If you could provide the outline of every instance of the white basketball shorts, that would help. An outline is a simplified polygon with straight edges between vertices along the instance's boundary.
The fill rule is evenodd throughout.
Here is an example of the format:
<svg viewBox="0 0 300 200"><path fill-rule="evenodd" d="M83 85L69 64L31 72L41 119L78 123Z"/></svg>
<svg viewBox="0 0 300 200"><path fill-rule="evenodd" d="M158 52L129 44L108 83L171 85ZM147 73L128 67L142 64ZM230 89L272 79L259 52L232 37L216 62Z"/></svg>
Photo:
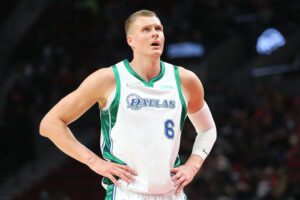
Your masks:
<svg viewBox="0 0 300 200"><path fill-rule="evenodd" d="M112 192L106 196L105 200L187 200L186 196L183 191L181 193L177 194L175 194L175 191L172 191L165 194L159 195L151 195L135 193L129 191L124 188L114 186Z"/></svg>

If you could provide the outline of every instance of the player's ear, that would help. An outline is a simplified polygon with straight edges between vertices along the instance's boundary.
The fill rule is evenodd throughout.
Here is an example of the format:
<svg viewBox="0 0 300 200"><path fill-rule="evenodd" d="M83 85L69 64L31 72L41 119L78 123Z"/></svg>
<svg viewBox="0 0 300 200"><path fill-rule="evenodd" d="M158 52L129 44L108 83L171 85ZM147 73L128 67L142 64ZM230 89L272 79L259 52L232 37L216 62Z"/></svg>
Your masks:
<svg viewBox="0 0 300 200"><path fill-rule="evenodd" d="M126 37L128 45L132 48L134 48L133 43L133 39L132 35L127 35L127 37Z"/></svg>

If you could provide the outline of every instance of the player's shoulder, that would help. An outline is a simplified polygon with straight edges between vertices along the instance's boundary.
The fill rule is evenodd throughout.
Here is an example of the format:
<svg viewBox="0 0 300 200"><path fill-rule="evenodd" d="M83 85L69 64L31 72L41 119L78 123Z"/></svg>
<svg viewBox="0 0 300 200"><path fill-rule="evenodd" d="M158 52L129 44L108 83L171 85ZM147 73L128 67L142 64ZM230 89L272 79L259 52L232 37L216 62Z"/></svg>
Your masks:
<svg viewBox="0 0 300 200"><path fill-rule="evenodd" d="M204 94L204 89L202 84L200 80L195 73L190 70L186 69L182 67L178 67L178 70L180 78L180 82L183 89L186 93L185 93L189 103L189 108L193 107L203 100ZM197 107L196 111L198 108L198 106L195 107Z"/></svg>
<svg viewBox="0 0 300 200"><path fill-rule="evenodd" d="M104 67L99 69L94 72L97 76L107 76L109 77L114 76L114 72L112 66L108 67Z"/></svg>
<svg viewBox="0 0 300 200"><path fill-rule="evenodd" d="M181 82L184 84L184 83L188 84L195 81L200 81L196 74L192 71L185 68L181 66L178 66L178 70Z"/></svg>
<svg viewBox="0 0 300 200"><path fill-rule="evenodd" d="M109 80L113 80L114 82L115 78L115 72L116 70L118 74L120 69L120 68L124 62L124 60L120 61L119 62L108 67L106 67L99 69L93 73L95 76L99 77L104 78L109 81Z"/></svg>
<svg viewBox="0 0 300 200"><path fill-rule="evenodd" d="M165 67L176 68L177 68L178 71L181 84L188 84L192 81L199 81L199 79L195 73L190 70L187 69L181 66L179 66L163 61L163 62L165 66Z"/></svg>
<svg viewBox="0 0 300 200"><path fill-rule="evenodd" d="M102 82L104 81L108 82L112 82L115 81L115 77L114 72L112 67L110 66L111 67L107 67L101 68L97 70L91 74L90 74L88 78L91 79L92 79L98 82L98 81Z"/></svg>
<svg viewBox="0 0 300 200"><path fill-rule="evenodd" d="M180 80L181 85L186 89L192 92L195 91L197 91L203 93L203 86L200 80L196 74L190 70L187 69L183 67L178 67L178 69Z"/></svg>
<svg viewBox="0 0 300 200"><path fill-rule="evenodd" d="M178 69L179 74L180 78L185 78L183 79L189 78L193 78L197 77L193 72L189 70L184 68L185 67L175 65L167 62L163 61L164 65L167 67L173 68L174 67Z"/></svg>

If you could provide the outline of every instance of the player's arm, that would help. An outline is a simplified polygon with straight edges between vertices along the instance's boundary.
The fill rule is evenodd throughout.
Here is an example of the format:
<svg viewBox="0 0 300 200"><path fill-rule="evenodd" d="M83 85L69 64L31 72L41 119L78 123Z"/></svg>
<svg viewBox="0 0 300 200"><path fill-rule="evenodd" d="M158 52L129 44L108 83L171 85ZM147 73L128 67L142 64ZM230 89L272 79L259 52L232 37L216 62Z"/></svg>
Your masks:
<svg viewBox="0 0 300 200"><path fill-rule="evenodd" d="M192 72L183 68L179 67L178 69L180 77L180 81L182 89L187 101L188 105L187 109L188 113L188 116L196 130L198 134L194 143L192 154L184 165L180 166L181 167L171 169L171 172L176 173L172 178L173 181L176 181L174 185L176 187L178 187L177 192L180 192L186 185L190 183L201 167L205 159L209 153L216 139L216 131L215 124L208 106L204 100L204 90L201 82L197 76Z"/></svg>
<svg viewBox="0 0 300 200"><path fill-rule="evenodd" d="M94 104L102 99L107 99L109 93L115 86L115 80L114 73L112 68L104 68L95 72L85 79L77 89L62 99L48 112L42 120L40 126L40 134L48 138L61 150L68 155L90 167L92 170L101 175L110 178L117 186L118 184L113 175L116 175L128 182L134 178L129 173L136 174L129 167L104 161L77 140L68 127L68 125L77 119Z"/></svg>

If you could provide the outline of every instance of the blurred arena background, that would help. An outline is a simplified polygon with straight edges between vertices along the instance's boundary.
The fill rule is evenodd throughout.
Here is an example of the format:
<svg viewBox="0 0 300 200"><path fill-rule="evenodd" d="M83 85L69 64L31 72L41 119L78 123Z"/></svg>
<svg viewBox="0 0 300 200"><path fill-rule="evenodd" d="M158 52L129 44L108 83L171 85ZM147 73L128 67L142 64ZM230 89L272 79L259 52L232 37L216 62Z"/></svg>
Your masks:
<svg viewBox="0 0 300 200"><path fill-rule="evenodd" d="M61 98L76 88L87 75L100 68L109 66L125 58L131 59L131 51L125 42L124 21L133 12L140 9L150 9L155 11L161 19L166 37L165 50L162 59L177 65L181 65L195 72L202 80L205 90L205 99L209 104L218 127L218 138L213 150L200 171L191 184L184 189L191 200L300 200L300 147L299 143L300 127L300 0L154 0L150 1L130 0L0 0L0 156L0 199L25 200L96 200L104 198L105 192L100 183L100 177L92 172L86 166L67 157L48 140L39 135L39 123L44 114ZM77 121L72 124L71 128L78 139L99 155L100 120L96 104ZM189 156L195 135L195 131L187 119L183 132L180 155L182 162Z"/></svg>

